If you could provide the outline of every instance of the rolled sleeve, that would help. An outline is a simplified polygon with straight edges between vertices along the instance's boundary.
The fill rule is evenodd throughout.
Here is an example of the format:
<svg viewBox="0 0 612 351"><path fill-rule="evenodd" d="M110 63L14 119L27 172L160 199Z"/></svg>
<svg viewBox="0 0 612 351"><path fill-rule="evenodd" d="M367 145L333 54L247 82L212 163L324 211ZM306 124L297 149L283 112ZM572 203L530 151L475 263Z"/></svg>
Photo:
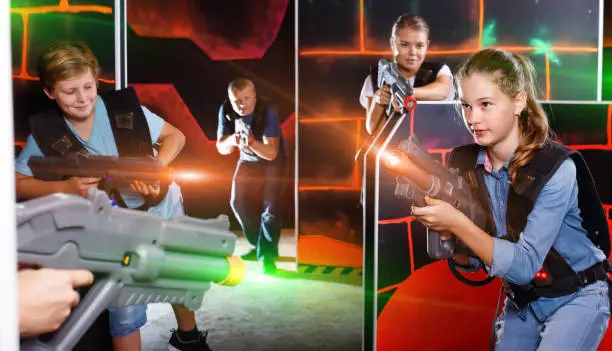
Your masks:
<svg viewBox="0 0 612 351"><path fill-rule="evenodd" d="M494 238L493 255L493 263L491 267L491 274L496 276L500 276L502 277L506 275L514 259L515 244L503 239Z"/></svg>
<svg viewBox="0 0 612 351"><path fill-rule="evenodd" d="M217 140L221 139L224 135L229 135L234 133L234 129L233 125L229 122L225 116L224 106L222 105L219 109L218 116L217 139Z"/></svg>
<svg viewBox="0 0 612 351"><path fill-rule="evenodd" d="M277 109L273 107L269 107L266 112L266 122L263 135L270 138L275 137L279 137L281 133L279 118Z"/></svg>
<svg viewBox="0 0 612 351"><path fill-rule="evenodd" d="M529 283L542 266L545 258L553 245L559 234L561 226L571 203L570 199L574 189L577 185L575 165L571 159L567 159L545 185L537 198L533 208L527 219L527 223L517 243L513 243L499 239L495 239L493 257L493 265L492 270L494 274L519 285L524 285Z"/></svg>
<svg viewBox="0 0 612 351"><path fill-rule="evenodd" d="M450 69L447 65L443 65L443 66L440 70L437 75L437 77L444 76L449 76L451 80L449 93L447 97L446 96L446 100L453 100L455 96L455 90L453 80L454 78Z"/></svg>
<svg viewBox="0 0 612 351"><path fill-rule="evenodd" d="M367 110L368 106L368 98L372 97L374 93L374 88L373 88L371 75L368 75L365 80L360 93L359 101L363 108Z"/></svg>
<svg viewBox="0 0 612 351"><path fill-rule="evenodd" d="M40 149L32 135L29 135L27 139L26 143L23 149L18 156L15 161L15 170L16 172L25 176L34 176L28 164L29 159L34 156L45 156Z"/></svg>

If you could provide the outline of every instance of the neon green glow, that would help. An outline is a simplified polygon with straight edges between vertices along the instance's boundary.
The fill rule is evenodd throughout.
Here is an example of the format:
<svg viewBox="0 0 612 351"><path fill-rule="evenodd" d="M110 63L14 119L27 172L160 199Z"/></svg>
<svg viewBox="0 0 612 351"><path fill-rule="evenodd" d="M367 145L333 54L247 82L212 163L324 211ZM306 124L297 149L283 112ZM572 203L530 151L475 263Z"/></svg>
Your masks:
<svg viewBox="0 0 612 351"><path fill-rule="evenodd" d="M495 45L497 41L496 37L494 35L495 27L496 23L495 20L491 20L485 27L483 31L482 38L482 43L483 47L486 47Z"/></svg>
<svg viewBox="0 0 612 351"><path fill-rule="evenodd" d="M560 65L561 63L560 59L552 49L552 45L550 41L548 41L538 38L532 38L529 43L532 46L537 48L534 52L535 55L543 55L548 54L549 61L555 64Z"/></svg>

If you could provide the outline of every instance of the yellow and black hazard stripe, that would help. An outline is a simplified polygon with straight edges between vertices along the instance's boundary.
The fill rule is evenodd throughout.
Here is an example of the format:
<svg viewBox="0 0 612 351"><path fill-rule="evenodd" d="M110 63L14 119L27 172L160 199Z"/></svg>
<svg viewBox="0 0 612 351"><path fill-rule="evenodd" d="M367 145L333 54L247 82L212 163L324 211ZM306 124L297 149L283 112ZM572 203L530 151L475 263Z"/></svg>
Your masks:
<svg viewBox="0 0 612 351"><path fill-rule="evenodd" d="M302 264L298 264L298 272L305 274L319 274L326 275L347 276L345 277L354 276L362 276L362 268L346 267L334 266L316 265Z"/></svg>

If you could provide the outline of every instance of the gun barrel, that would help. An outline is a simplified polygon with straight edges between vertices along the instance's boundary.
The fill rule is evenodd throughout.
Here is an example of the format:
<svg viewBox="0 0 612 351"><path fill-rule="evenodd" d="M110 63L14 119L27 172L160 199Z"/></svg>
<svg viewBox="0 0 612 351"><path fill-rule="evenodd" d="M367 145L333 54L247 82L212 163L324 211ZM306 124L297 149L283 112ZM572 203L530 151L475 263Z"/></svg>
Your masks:
<svg viewBox="0 0 612 351"><path fill-rule="evenodd" d="M153 245L144 245L138 247L135 252L129 252L124 256L123 265L131 268L132 276L137 280L150 280L167 278L190 281L211 281L220 285L232 286L240 283L244 277L246 270L246 265L240 257L234 256L223 256L201 255L165 250Z"/></svg>
<svg viewBox="0 0 612 351"><path fill-rule="evenodd" d="M63 177L101 177L111 181L131 183L135 180L143 181L147 183L172 180L172 170L163 168L152 158L148 157L129 157L97 156L71 155L63 157L43 157L37 156L29 158L28 165L37 178L53 180Z"/></svg>
<svg viewBox="0 0 612 351"><path fill-rule="evenodd" d="M400 150L408 156L418 167L422 169L426 172L430 174L443 174L447 172L447 169L441 164L433 159L432 159L431 155L420 147L416 138L413 134L408 139L400 143Z"/></svg>
<svg viewBox="0 0 612 351"><path fill-rule="evenodd" d="M437 192L437 186L436 177L429 174L414 163L412 159L399 151L395 150L394 151L387 153L384 158L384 162L387 168L394 173L405 177L421 191L429 195L435 195Z"/></svg>

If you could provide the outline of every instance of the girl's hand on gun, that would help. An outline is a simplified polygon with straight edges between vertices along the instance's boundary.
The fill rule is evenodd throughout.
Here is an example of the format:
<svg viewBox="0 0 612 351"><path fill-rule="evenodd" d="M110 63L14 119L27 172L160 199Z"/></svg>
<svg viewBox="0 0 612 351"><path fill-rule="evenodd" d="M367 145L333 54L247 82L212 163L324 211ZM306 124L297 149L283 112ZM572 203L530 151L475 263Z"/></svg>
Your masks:
<svg viewBox="0 0 612 351"><path fill-rule="evenodd" d="M388 85L384 84L381 88L376 91L373 97L376 104L387 106L387 105L392 104L395 111L400 112L402 108L402 102L399 101L391 95L391 91Z"/></svg>
<svg viewBox="0 0 612 351"><path fill-rule="evenodd" d="M379 105L384 105L384 106L388 105L391 101L391 93L390 88L388 85L384 84L383 86L374 93L373 98L374 102Z"/></svg>
<svg viewBox="0 0 612 351"><path fill-rule="evenodd" d="M440 232L445 232L441 239L445 240L449 238L447 233L451 233L454 230L465 215L447 202L426 196L425 199L426 206L420 207L412 206L412 213L416 218L418 220L430 229Z"/></svg>

